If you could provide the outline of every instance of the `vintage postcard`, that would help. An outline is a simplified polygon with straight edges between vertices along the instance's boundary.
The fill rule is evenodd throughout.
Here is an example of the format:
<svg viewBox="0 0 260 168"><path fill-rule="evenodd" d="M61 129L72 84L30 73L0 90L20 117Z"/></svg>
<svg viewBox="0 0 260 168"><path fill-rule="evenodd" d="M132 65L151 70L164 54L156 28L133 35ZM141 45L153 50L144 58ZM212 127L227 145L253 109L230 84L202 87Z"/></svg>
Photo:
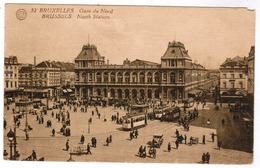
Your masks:
<svg viewBox="0 0 260 168"><path fill-rule="evenodd" d="M5 4L4 83L3 154L4 160L35 161L51 161L151 163L224 164L251 164L254 159L254 127L255 35L255 11L244 8L219 8L139 6L66 5L28 4Z"/></svg>

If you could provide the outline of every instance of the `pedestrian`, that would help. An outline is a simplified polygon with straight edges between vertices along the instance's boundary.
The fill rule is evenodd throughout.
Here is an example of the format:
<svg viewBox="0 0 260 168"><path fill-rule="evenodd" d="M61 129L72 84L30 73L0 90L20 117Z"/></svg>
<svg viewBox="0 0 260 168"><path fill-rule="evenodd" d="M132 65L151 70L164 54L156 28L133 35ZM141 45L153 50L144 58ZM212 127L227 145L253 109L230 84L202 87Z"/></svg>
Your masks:
<svg viewBox="0 0 260 168"><path fill-rule="evenodd" d="M106 141L106 145L109 146L109 137L107 137Z"/></svg>
<svg viewBox="0 0 260 168"><path fill-rule="evenodd" d="M5 119L4 120L4 129L6 129L7 123Z"/></svg>
<svg viewBox="0 0 260 168"><path fill-rule="evenodd" d="M219 151L222 145L222 143L219 139L217 144L219 149Z"/></svg>
<svg viewBox="0 0 260 168"><path fill-rule="evenodd" d="M206 160L206 156L205 153L203 153L202 158L202 163L204 164Z"/></svg>
<svg viewBox="0 0 260 168"><path fill-rule="evenodd" d="M138 153L140 158L141 156L142 158L143 152L142 154L143 150L143 147L141 146L140 145Z"/></svg>
<svg viewBox="0 0 260 168"><path fill-rule="evenodd" d="M84 144L85 137L83 136L85 135L82 135L80 141L81 144Z"/></svg>
<svg viewBox="0 0 260 168"><path fill-rule="evenodd" d="M134 139L133 138L133 134L131 130L130 132L130 140Z"/></svg>
<svg viewBox="0 0 260 168"><path fill-rule="evenodd" d="M91 154L92 156L92 154L90 150L90 144L88 142L87 149L87 153L85 154Z"/></svg>
<svg viewBox="0 0 260 168"><path fill-rule="evenodd" d="M179 136L179 132L177 128L175 133L176 135L177 138Z"/></svg>
<svg viewBox="0 0 260 168"><path fill-rule="evenodd" d="M193 143L193 137L191 135L190 140L190 145L194 144Z"/></svg>
<svg viewBox="0 0 260 168"><path fill-rule="evenodd" d="M52 136L55 137L55 129L53 129L52 132Z"/></svg>
<svg viewBox="0 0 260 168"><path fill-rule="evenodd" d="M69 149L69 138L66 142L66 151L70 150Z"/></svg>
<svg viewBox="0 0 260 168"><path fill-rule="evenodd" d="M138 135L138 130L136 128L135 133L135 137L137 138L139 134Z"/></svg>
<svg viewBox="0 0 260 168"><path fill-rule="evenodd" d="M146 146L145 145L142 152L144 159L146 156Z"/></svg>
<svg viewBox="0 0 260 168"><path fill-rule="evenodd" d="M184 136L185 144L187 144L187 138L186 133Z"/></svg>
<svg viewBox="0 0 260 168"><path fill-rule="evenodd" d="M204 145L205 143L205 135L203 135L202 142Z"/></svg>
<svg viewBox="0 0 260 168"><path fill-rule="evenodd" d="M35 160L37 160L36 152L33 150L32 149L32 154L31 154L33 162Z"/></svg>
<svg viewBox="0 0 260 168"><path fill-rule="evenodd" d="M29 140L29 135L27 131L25 131L26 142L27 141Z"/></svg>
<svg viewBox="0 0 260 168"><path fill-rule="evenodd" d="M208 151L205 156L206 159L205 159L208 164L209 164L210 160L210 155Z"/></svg>
<svg viewBox="0 0 260 168"><path fill-rule="evenodd" d="M211 135L212 142L214 142L214 137L215 135L213 131Z"/></svg>
<svg viewBox="0 0 260 168"><path fill-rule="evenodd" d="M168 146L168 152L172 151L171 150L171 145L169 141Z"/></svg>
<svg viewBox="0 0 260 168"><path fill-rule="evenodd" d="M179 141L177 140L175 141L176 147L177 150L179 146Z"/></svg>
<svg viewBox="0 0 260 168"><path fill-rule="evenodd" d="M51 114L52 118L54 117L54 113L53 110Z"/></svg>
<svg viewBox="0 0 260 168"><path fill-rule="evenodd" d="M110 135L109 138L109 142L112 143L112 135Z"/></svg>

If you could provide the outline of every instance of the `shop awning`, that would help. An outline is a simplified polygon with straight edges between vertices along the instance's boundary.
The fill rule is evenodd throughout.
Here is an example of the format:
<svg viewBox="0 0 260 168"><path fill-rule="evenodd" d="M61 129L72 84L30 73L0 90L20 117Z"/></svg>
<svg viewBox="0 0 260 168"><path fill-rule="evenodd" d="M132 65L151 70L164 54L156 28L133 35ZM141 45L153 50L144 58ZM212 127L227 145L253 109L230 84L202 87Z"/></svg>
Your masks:
<svg viewBox="0 0 260 168"><path fill-rule="evenodd" d="M65 93L67 93L67 90L65 89L62 91Z"/></svg>

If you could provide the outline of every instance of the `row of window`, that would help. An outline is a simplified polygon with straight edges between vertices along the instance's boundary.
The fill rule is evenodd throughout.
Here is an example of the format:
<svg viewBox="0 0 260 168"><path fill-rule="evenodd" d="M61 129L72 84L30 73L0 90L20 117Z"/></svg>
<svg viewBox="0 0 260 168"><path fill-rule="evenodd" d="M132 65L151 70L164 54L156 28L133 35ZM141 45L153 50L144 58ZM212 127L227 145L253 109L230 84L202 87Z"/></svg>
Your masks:
<svg viewBox="0 0 260 168"><path fill-rule="evenodd" d="M17 88L18 86L17 85L17 81L13 81L15 82L11 81L12 82L7 81L5 83L5 88L13 88L13 87Z"/></svg>
<svg viewBox="0 0 260 168"><path fill-rule="evenodd" d="M15 77L14 78L18 77L17 76L17 74L15 72L14 74L10 73L9 76L7 72L5 75L6 78L10 77L11 78Z"/></svg>
<svg viewBox="0 0 260 168"><path fill-rule="evenodd" d="M5 67L6 70L11 69L9 70L15 69L13 70L18 70L18 67L16 66L5 66Z"/></svg>
<svg viewBox="0 0 260 168"><path fill-rule="evenodd" d="M234 74L230 74L230 77L229 78L233 79L237 76ZM227 74L223 74L223 78L227 78L229 76ZM239 78L243 78L243 74L239 74L238 77Z"/></svg>
<svg viewBox="0 0 260 168"><path fill-rule="evenodd" d="M231 82L230 83L230 88L235 88L235 82L233 81ZM243 82L239 82L239 84L238 88L243 88ZM227 82L223 82L223 88L227 88Z"/></svg>

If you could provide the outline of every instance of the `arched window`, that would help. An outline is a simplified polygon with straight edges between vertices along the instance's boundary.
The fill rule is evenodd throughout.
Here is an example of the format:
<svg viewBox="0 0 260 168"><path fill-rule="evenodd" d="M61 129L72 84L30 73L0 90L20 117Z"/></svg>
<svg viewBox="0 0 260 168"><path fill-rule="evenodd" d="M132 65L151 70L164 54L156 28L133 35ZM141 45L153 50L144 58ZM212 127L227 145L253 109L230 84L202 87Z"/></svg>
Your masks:
<svg viewBox="0 0 260 168"><path fill-rule="evenodd" d="M106 83L108 82L108 72L104 72L103 76L105 84Z"/></svg>
<svg viewBox="0 0 260 168"><path fill-rule="evenodd" d="M149 72L148 71L147 77L147 81L148 83L152 83L152 74Z"/></svg>
<svg viewBox="0 0 260 168"><path fill-rule="evenodd" d="M100 83L101 83L101 75L99 71L97 74L97 82Z"/></svg>
<svg viewBox="0 0 260 168"><path fill-rule="evenodd" d="M137 73L135 72L133 72L132 77L132 83L137 83Z"/></svg>
<svg viewBox="0 0 260 168"><path fill-rule="evenodd" d="M128 72L126 72L125 75L125 83L128 83L129 85L130 81L130 76Z"/></svg>
<svg viewBox="0 0 260 168"><path fill-rule="evenodd" d="M144 84L145 82L145 76L143 72L142 71L139 75L140 81L140 83Z"/></svg>
<svg viewBox="0 0 260 168"><path fill-rule="evenodd" d="M183 76L182 72L179 72L179 82L183 82Z"/></svg>
<svg viewBox="0 0 260 168"><path fill-rule="evenodd" d="M115 83L115 74L116 73L112 72L110 74L110 81L111 83Z"/></svg>
<svg viewBox="0 0 260 168"><path fill-rule="evenodd" d="M117 77L118 79L118 83L122 83L123 81L123 77L121 72L119 72L117 76L119 77Z"/></svg>
<svg viewBox="0 0 260 168"><path fill-rule="evenodd" d="M156 72L154 77L155 79L155 83L159 83L159 72Z"/></svg>

